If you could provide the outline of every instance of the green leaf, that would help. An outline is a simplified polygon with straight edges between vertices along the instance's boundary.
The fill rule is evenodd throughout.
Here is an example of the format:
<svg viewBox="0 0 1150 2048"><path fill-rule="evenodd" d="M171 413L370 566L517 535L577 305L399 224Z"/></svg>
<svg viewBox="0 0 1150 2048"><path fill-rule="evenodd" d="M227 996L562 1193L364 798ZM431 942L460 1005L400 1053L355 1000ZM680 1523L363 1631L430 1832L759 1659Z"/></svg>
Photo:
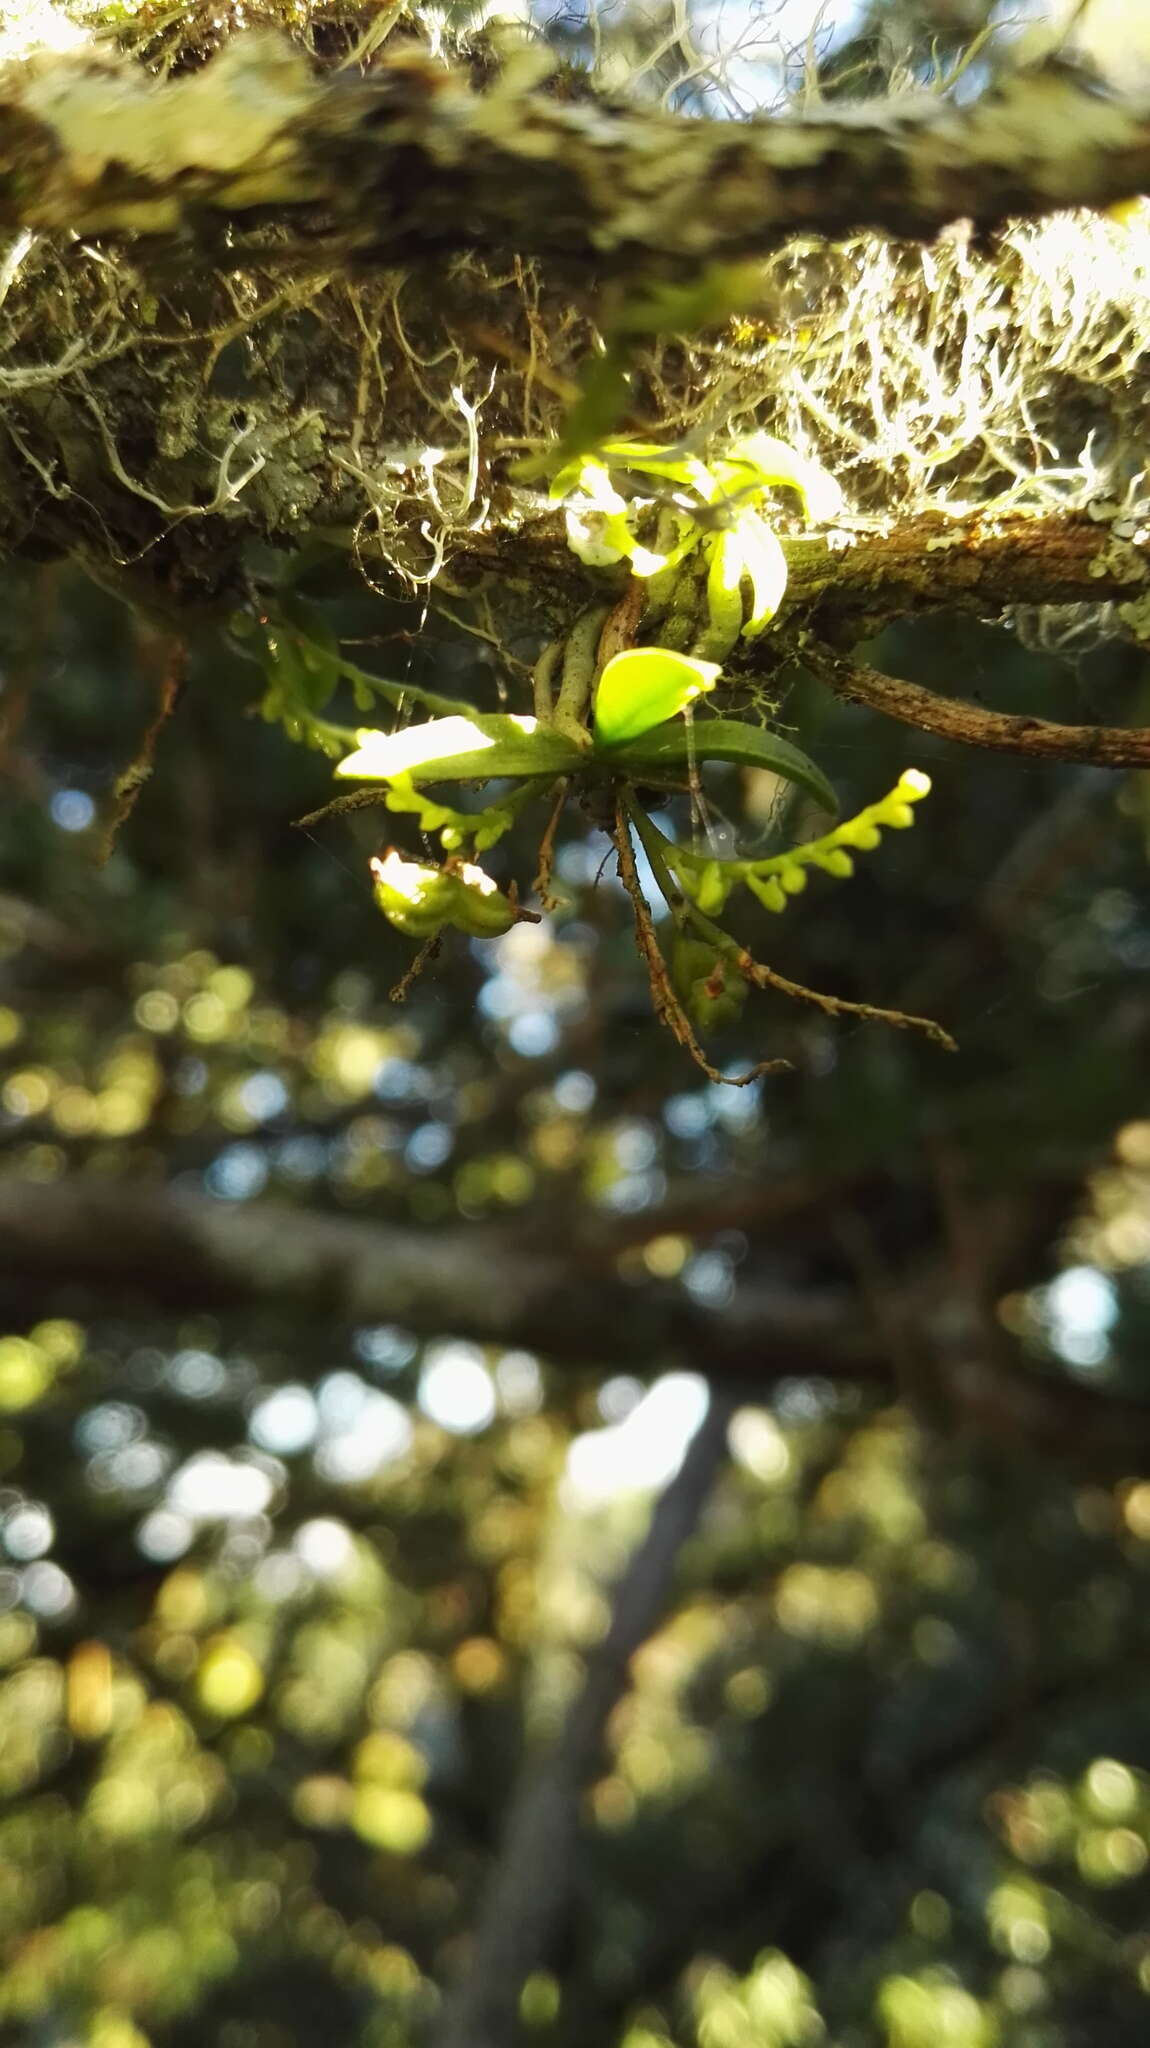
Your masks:
<svg viewBox="0 0 1150 2048"><path fill-rule="evenodd" d="M341 658L341 670L344 677L353 684L357 705L378 695L399 708L417 704L435 715L445 717L454 715L471 716L475 707L467 700L445 696L409 682L397 682L370 674L345 658Z"/></svg>
<svg viewBox="0 0 1150 2048"><path fill-rule="evenodd" d="M725 659L737 641L743 622L743 601L741 592L742 552L735 529L709 536L705 549L709 563L706 589L708 624L701 641L711 653Z"/></svg>
<svg viewBox="0 0 1150 2048"><path fill-rule="evenodd" d="M358 748L337 765L336 774L346 778L386 781L401 775L421 782L487 780L492 778L559 775L578 767L585 757L575 745L532 717L509 714L477 714L471 717L452 716L397 730L390 734L367 729L357 732Z"/></svg>
<svg viewBox="0 0 1150 2048"><path fill-rule="evenodd" d="M684 448L634 440L620 439L602 443L597 451L599 457L610 469L657 477L693 489L703 502L710 502L718 488L715 478L698 457Z"/></svg>
<svg viewBox="0 0 1150 2048"><path fill-rule="evenodd" d="M580 375L578 393L562 426L561 447L569 455L592 449L617 422L629 405L631 349L622 341L612 341L603 354L589 358Z"/></svg>
<svg viewBox="0 0 1150 2048"><path fill-rule="evenodd" d="M281 596L278 609L279 617L269 628L268 644L275 652L282 667L292 675L300 697L308 710L317 713L324 709L340 680L342 661L338 639L330 623L317 606L292 591Z"/></svg>
<svg viewBox="0 0 1150 2048"><path fill-rule="evenodd" d="M625 746L650 729L674 717L703 692L713 688L720 672L719 666L660 647L627 648L608 662L599 681L595 703L595 736L597 749L610 750Z"/></svg>
<svg viewBox="0 0 1150 2048"><path fill-rule="evenodd" d="M798 748L775 733L739 721L707 717L694 721L690 729L680 721L643 733L615 756L615 764L637 780L689 772L692 762L715 759L772 772L800 786L833 814L838 808L834 790L818 765Z"/></svg>

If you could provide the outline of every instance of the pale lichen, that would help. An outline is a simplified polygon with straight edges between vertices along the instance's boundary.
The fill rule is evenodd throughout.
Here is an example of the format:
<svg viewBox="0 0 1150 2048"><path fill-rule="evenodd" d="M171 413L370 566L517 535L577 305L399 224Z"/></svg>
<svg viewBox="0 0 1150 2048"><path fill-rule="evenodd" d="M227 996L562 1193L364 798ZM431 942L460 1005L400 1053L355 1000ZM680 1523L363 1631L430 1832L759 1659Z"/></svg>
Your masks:
<svg viewBox="0 0 1150 2048"><path fill-rule="evenodd" d="M1136 599L1121 601L1115 607L1116 613L1130 637L1142 646L1150 646L1150 593L1146 593Z"/></svg>
<svg viewBox="0 0 1150 2048"><path fill-rule="evenodd" d="M1146 559L1131 542L1112 533L1105 544L1091 559L1088 565L1088 573L1095 578L1105 578L1123 583L1146 581L1148 571Z"/></svg>
<svg viewBox="0 0 1150 2048"><path fill-rule="evenodd" d="M230 590L245 539L291 548L316 529L350 548L368 578L426 580L462 551L549 518L546 500L513 481L515 459L553 444L568 414L572 390L604 324L628 301L625 280L606 298L556 268L515 257L442 256L398 269L349 253L321 214L314 237L258 211L240 243L234 226L218 220L223 260L198 261L178 241L155 249L24 229L0 252L0 538L11 548L78 553L187 590ZM966 537L962 520L995 512L1106 512L1097 576L1134 584L1145 579L1147 351L1150 348L1150 232L1083 212L1010 228L984 251L959 227L927 247L864 235L793 240L758 264L743 316L700 333L659 337L635 347L626 424L701 451L760 426L827 468L843 485L849 513L827 545L849 545L853 527L934 513L949 523L930 534L927 551L946 551ZM96 190L115 188L119 225L156 230L175 218L157 183L246 206L304 189L289 141L333 75L349 65L348 104L408 34L405 61L427 69L427 90L443 112L436 134L445 163L509 135L521 158L524 205L566 137L617 248L627 237L661 237L669 253L705 248L709 222L676 198L707 159L716 167L711 201L736 218L742 192L741 128L726 123L720 153L709 125L652 112L613 188L613 109L529 47L507 64L438 34L433 53L408 26L373 42L379 11L297 3L189 6L174 27L119 8L114 38L107 15L80 0L59 18L85 37L63 64L30 54L22 63L24 102ZM774 162L816 179L827 123L817 113L782 133ZM985 115L987 152L1016 146L1021 118L1008 94ZM932 101L913 97L890 107L890 133L927 118ZM526 65L536 95L517 131ZM873 116L836 108L835 120L860 127ZM47 162L42 189L49 218L54 188ZM239 17L263 25L227 39ZM780 527L796 524L792 506L776 507Z"/></svg>

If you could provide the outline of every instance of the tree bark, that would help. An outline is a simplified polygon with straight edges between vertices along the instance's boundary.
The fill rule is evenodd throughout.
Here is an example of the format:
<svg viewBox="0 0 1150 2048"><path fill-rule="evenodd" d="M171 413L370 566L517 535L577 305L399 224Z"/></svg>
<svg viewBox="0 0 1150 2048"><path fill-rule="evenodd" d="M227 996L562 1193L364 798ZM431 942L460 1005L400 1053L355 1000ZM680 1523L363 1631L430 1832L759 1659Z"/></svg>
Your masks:
<svg viewBox="0 0 1150 2048"><path fill-rule="evenodd" d="M891 1293L883 1329L851 1288L792 1291L761 1282L741 1285L724 1308L702 1308L677 1283L620 1279L615 1245L574 1245L567 1230L548 1248L511 1228L405 1229L266 1202L232 1204L162 1189L76 1178L47 1184L0 1176L0 1315L21 1328L49 1315L207 1311L259 1314L299 1335L393 1321L419 1336L455 1336L497 1346L535 1350L553 1366L653 1372L674 1367L692 1369L747 1401L763 1400L781 1379L809 1378L887 1399L907 1392L888 1334L892 1323L912 1333L926 1400L996 1443L1036 1447L1085 1471L1127 1470L1138 1446L1150 1446L1150 1406L1077 1386L1013 1359L1000 1331L991 1341L974 1334L955 1351L929 1344L930 1309L920 1278ZM770 1228L776 1251L787 1242L781 1219Z"/></svg>
<svg viewBox="0 0 1150 2048"><path fill-rule="evenodd" d="M1115 769L1150 767L1150 729L1068 725L1028 715L996 713L958 700L943 698L919 685L892 678L867 665L843 659L827 649L807 643L802 648L802 660L811 673L844 701L861 704L920 730L978 748Z"/></svg>
<svg viewBox="0 0 1150 2048"><path fill-rule="evenodd" d="M587 1656L583 1680L554 1747L527 1766L511 1803L498 1860L485 1885L470 1965L447 2005L436 2048L510 2048L519 2036L519 1999L525 1979L548 1962L569 1908L576 1880L581 1797L599 1769L608 1719L627 1689L631 1659L657 1627L671 1599L679 1557L697 1525L727 1453L727 1434L734 1407L732 1395L716 1391L679 1469L655 1504L650 1523L612 1593L610 1627Z"/></svg>
<svg viewBox="0 0 1150 2048"><path fill-rule="evenodd" d="M365 80L319 76L285 38L238 36L205 68L159 85L131 65L43 55L7 67L0 82L0 226L108 237L185 236L225 269L245 260L233 237L269 217L297 226L322 257L390 265L460 251L517 252L633 279L638 265L691 271L762 255L793 233L841 236L863 228L926 241L957 217L988 230L1012 216L1117 202L1150 187L1150 103L1102 95L1073 70L1051 63L1004 75L984 97L963 108L931 93L730 123L581 98L572 104L547 87L532 49L509 62L484 94L462 73L410 48L384 60Z"/></svg>
<svg viewBox="0 0 1150 2048"><path fill-rule="evenodd" d="M511 1232L444 1228L426 1233L270 1203L233 1204L151 1188L72 1180L43 1184L0 1177L0 1302L31 1321L70 1293L98 1306L127 1302L153 1309L256 1310L330 1328L394 1321L418 1335L451 1335L537 1351L560 1364L616 1367L621 1360L676 1363L755 1386L796 1371L887 1385L889 1370L873 1338L853 1325L848 1305L831 1299L748 1293L727 1311L702 1312L677 1283L628 1284L617 1277L611 1253L571 1250L567 1232L552 1250Z"/></svg>

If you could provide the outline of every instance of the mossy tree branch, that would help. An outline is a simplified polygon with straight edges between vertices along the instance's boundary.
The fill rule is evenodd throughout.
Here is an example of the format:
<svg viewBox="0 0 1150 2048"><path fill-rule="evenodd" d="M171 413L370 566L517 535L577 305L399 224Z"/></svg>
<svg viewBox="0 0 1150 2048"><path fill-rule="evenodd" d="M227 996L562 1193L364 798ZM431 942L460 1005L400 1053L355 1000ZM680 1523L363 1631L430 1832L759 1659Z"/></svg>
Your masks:
<svg viewBox="0 0 1150 2048"><path fill-rule="evenodd" d="M929 93L853 108L832 106L733 124L581 99L572 104L550 91L532 50L507 66L488 93L476 93L466 75L409 49L384 58L367 78L319 75L285 38L239 35L204 69L159 85L131 65L44 54L8 67L0 80L0 225L102 236L177 235L197 241L222 266L243 260L224 228L244 230L266 220L270 209L336 254L389 265L447 251L516 252L634 277L636 264L688 268L760 255L793 233L839 236L863 227L927 241L956 217L990 229L1011 216L1112 203L1150 187L1150 104L1105 97L1070 70L1052 64L1007 74L976 103L961 108Z"/></svg>
<svg viewBox="0 0 1150 2048"><path fill-rule="evenodd" d="M802 647L802 661L812 674L844 701L861 704L915 728L977 748L1118 769L1150 767L1150 728L1118 728L1068 725L1028 715L994 712L962 701L944 698L921 686L887 676L871 666L843 658L826 647L808 640Z"/></svg>

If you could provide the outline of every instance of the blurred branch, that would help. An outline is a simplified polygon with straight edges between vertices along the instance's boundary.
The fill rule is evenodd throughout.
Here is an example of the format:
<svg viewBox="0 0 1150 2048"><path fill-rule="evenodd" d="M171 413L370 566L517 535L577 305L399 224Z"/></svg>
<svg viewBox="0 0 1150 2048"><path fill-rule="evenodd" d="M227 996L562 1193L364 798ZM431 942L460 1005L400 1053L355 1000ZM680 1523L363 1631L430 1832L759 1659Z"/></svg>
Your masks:
<svg viewBox="0 0 1150 2048"><path fill-rule="evenodd" d="M0 225L117 238L180 233L199 242L217 267L243 262L236 226L276 216L312 232L325 263L341 254L388 264L464 250L515 250L633 279L637 263L671 261L688 270L759 255L793 233L834 235L865 227L925 241L960 217L986 229L1016 215L1114 203L1150 189L1150 104L1100 94L1070 68L1047 63L1003 74L978 101L959 107L936 93L907 94L842 110L828 102L779 118L704 120L614 101L572 102L547 89L548 53L521 49L480 94L465 75L409 45L358 80L321 77L286 38L257 33L233 39L212 64L159 85L125 61L40 54L34 65L9 65L0 84Z"/></svg>
<svg viewBox="0 0 1150 2048"><path fill-rule="evenodd" d="M5 892L0 894L0 937L11 935L22 945L33 947L53 960L81 964L89 973L100 955L90 936L44 907Z"/></svg>
<svg viewBox="0 0 1150 2048"><path fill-rule="evenodd" d="M889 677L878 670L843 657L823 645L804 640L799 654L805 668L843 701L858 703L920 730L975 747L1118 769L1150 766L1150 729L1066 725L1026 715L987 711L970 704L942 698L919 685Z"/></svg>
<svg viewBox="0 0 1150 2048"><path fill-rule="evenodd" d="M610 1625L601 1642L588 1653L583 1682L555 1747L526 1772L513 1799L498 1864L486 1889L470 1970L447 2006L437 2048L511 2048L516 2038L520 1994L526 1978L549 1960L575 1887L581 1795L599 1768L608 1719L627 1688L629 1661L656 1628L670 1600L679 1555L694 1529L724 1459L735 1396L713 1392L705 1417L688 1448L678 1473L658 1499L647 1531L615 1588Z"/></svg>
<svg viewBox="0 0 1150 2048"><path fill-rule="evenodd" d="M108 812L103 822L95 858L98 865L105 865L113 852L119 832L133 812L143 786L153 773L156 745L175 708L187 677L188 649L182 641L170 635L153 632L141 620L137 635L141 667L149 676L155 692L156 707L136 747L133 758L117 778Z"/></svg>
<svg viewBox="0 0 1150 2048"><path fill-rule="evenodd" d="M716 1376L767 1384L785 1369L776 1356L786 1346L786 1371L886 1385L889 1370L874 1337L859 1325L849 1299L746 1289L726 1310L698 1308L678 1283L652 1280L637 1286L619 1277L602 1258L581 1255L561 1232L551 1248L508 1229L454 1228L420 1231L265 1202L233 1204L141 1184L109 1184L78 1176L48 1184L0 1177L0 1307L32 1319L82 1290L102 1304L126 1299L172 1310L248 1309L344 1326L394 1320L418 1335L443 1334L532 1349L560 1364L641 1363L644 1369L671 1359Z"/></svg>
<svg viewBox="0 0 1150 2048"><path fill-rule="evenodd" d="M284 1319L295 1335L310 1321L329 1338L333 1328L393 1321L420 1337L445 1334L535 1352L556 1366L650 1372L675 1365L695 1370L752 1400L783 1379L805 1378L894 1398L899 1391L889 1346L853 1288L749 1280L722 1307L701 1306L675 1281L625 1279L599 1252L585 1253L561 1230L551 1246L511 1227L414 1230L266 1202L233 1204L144 1184L110 1183L78 1176L50 1183L0 1176L0 1314L17 1323L114 1306L178 1311L247 1311ZM1008 1447L1034 1446L1083 1472L1130 1468L1130 1460L1150 1445L1150 1406L1018 1361L1003 1331L990 1343L976 1316L964 1319L965 1339L948 1347L929 1335L938 1298L924 1291L922 1256L890 1280L886 1312L913 1333L951 1422ZM781 1223L771 1235L774 1252L786 1248ZM956 1303L947 1298L945 1323L954 1329Z"/></svg>

